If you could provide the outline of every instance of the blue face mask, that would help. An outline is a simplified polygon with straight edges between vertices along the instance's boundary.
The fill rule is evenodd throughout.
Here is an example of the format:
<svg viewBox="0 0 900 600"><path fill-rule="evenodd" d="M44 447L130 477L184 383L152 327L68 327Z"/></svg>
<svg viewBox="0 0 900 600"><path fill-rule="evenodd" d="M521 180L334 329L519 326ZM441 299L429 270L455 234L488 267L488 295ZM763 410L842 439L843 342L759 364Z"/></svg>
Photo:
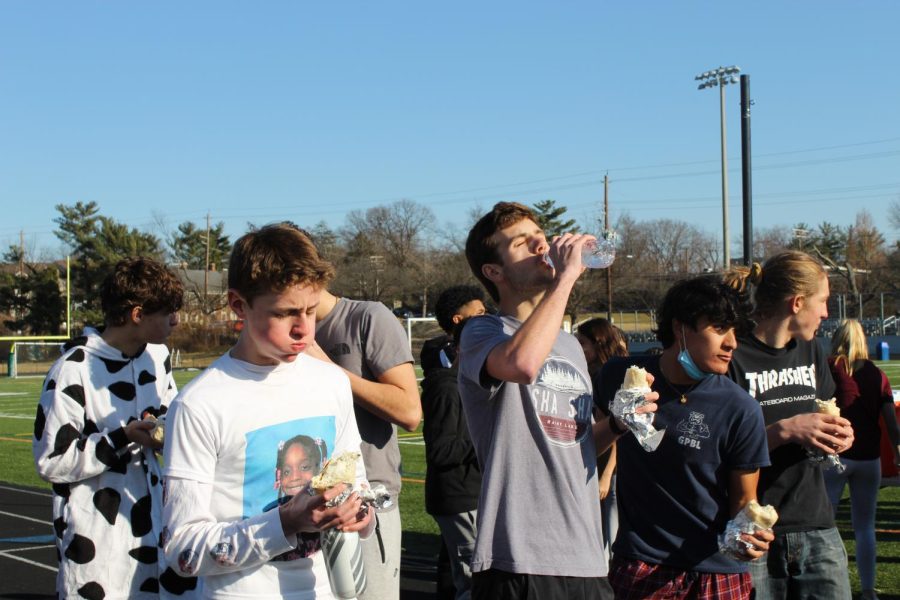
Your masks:
<svg viewBox="0 0 900 600"><path fill-rule="evenodd" d="M687 375L694 380L701 381L714 375L713 373L707 373L702 371L693 360L686 347L686 340L684 334L684 329L682 325L682 334L683 346L677 357L677 360Z"/></svg>

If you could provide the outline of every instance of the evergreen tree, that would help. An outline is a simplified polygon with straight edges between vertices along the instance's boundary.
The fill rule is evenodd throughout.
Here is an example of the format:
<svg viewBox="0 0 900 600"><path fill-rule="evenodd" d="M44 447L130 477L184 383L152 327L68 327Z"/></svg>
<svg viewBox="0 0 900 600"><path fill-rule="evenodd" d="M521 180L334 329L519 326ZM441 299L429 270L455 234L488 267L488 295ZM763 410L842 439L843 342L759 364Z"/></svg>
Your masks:
<svg viewBox="0 0 900 600"><path fill-rule="evenodd" d="M72 276L72 298L74 319L84 324L102 325L102 314L99 303L98 288L103 279L117 261L127 256L146 256L162 261L163 255L159 240L151 234L142 232L99 214L99 206L94 202L83 203L79 201L73 206L57 205L56 209L61 215L53 220L60 227L54 234L68 246L75 263Z"/></svg>
<svg viewBox="0 0 900 600"><path fill-rule="evenodd" d="M566 232L577 232L578 228L575 224L575 220L571 219L567 220L562 220L563 216L567 211L567 207L557 207L555 200L548 199L536 203L533 207L538 220L538 224L544 231L548 240L555 236L561 235Z"/></svg>
<svg viewBox="0 0 900 600"><path fill-rule="evenodd" d="M59 286L59 269L54 265L42 265L29 263L18 246L11 246L3 256L3 261L16 265L22 264L24 269L0 273L0 310L10 316L2 322L4 326L14 333L26 335L58 335L64 319L63 315L65 307L64 299Z"/></svg>
<svg viewBox="0 0 900 600"><path fill-rule="evenodd" d="M175 262L190 269L204 269L207 254L206 230L195 226L192 222L187 221L178 225L177 232L172 234L168 242L171 255ZM224 234L224 223L220 222L209 229L209 269L216 265L216 270L221 270L229 258L232 246L229 237Z"/></svg>

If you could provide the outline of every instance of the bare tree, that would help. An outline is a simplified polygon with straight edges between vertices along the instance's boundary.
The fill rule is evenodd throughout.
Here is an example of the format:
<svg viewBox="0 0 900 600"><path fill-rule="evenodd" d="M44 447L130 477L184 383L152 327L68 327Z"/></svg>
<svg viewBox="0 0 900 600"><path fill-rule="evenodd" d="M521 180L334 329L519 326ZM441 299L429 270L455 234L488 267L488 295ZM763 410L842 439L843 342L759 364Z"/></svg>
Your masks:
<svg viewBox="0 0 900 600"><path fill-rule="evenodd" d="M347 215L347 226L341 231L345 238L360 240L364 238L367 242L381 251L391 266L403 269L410 261L414 262L414 254L428 247L427 237L430 226L435 220L433 212L427 207L410 200L400 200L390 205L373 207L365 211L353 211Z"/></svg>
<svg viewBox="0 0 900 600"><path fill-rule="evenodd" d="M776 227L765 228L755 231L753 238L753 255L754 261L761 263L772 256L791 247L794 237L791 228L784 226L774 226Z"/></svg>
<svg viewBox="0 0 900 600"><path fill-rule="evenodd" d="M890 203L888 210L888 218L893 228L900 229L900 197Z"/></svg>

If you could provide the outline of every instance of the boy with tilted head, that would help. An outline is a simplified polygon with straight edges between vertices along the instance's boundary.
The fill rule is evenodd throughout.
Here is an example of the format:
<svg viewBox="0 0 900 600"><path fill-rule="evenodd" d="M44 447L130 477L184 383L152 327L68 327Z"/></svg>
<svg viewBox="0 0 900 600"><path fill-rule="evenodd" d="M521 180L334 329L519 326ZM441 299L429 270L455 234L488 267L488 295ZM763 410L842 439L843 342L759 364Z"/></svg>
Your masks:
<svg viewBox="0 0 900 600"><path fill-rule="evenodd" d="M243 324L237 344L186 387L175 401L165 457L168 477L164 540L166 555L181 573L201 576L205 598L330 598L331 593L319 541L319 532L332 528L369 536L374 521L356 493L334 508L325 504L346 489L343 483L318 495L296 490L293 481L306 481L321 470L323 460L346 451L359 451L360 440L348 378L340 369L304 354L313 341L316 311L321 291L333 275L333 267L321 258L307 236L290 224L275 224L245 234L234 246L229 267L228 304ZM317 452L303 451L291 442L300 436L313 440ZM361 460L357 465L357 484L366 478ZM294 445L299 450L290 462L283 457Z"/></svg>
<svg viewBox="0 0 900 600"><path fill-rule="evenodd" d="M592 389L585 357L577 338L561 330L567 300L582 271L581 249L593 236L567 233L548 242L532 211L521 204L499 203L473 226L466 243L466 255L472 271L499 305L499 314L471 317L461 335L459 350L459 390L475 451L484 475L478 507L477 536L472 563L472 597L477 600L532 597L545 599L612 598L603 550L596 456L626 431L616 420L591 421ZM652 411L657 394L653 392L642 411ZM552 268L544 258L546 253L552 261Z"/></svg>

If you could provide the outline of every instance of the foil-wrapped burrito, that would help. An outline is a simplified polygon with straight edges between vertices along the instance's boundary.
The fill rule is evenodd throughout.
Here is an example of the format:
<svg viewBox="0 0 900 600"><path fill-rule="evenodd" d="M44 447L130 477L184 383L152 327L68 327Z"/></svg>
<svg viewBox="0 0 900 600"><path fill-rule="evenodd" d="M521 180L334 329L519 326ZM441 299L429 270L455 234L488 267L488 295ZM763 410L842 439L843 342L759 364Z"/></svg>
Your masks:
<svg viewBox="0 0 900 600"><path fill-rule="evenodd" d="M644 450L652 452L656 449L664 436L665 430L657 430L653 425L655 415L651 413L636 413L636 409L648 403L643 396L652 391L647 382L647 374L644 369L636 366L632 366L627 369L622 386L616 393L610 408L611 414L616 418L623 421L638 441Z"/></svg>
<svg viewBox="0 0 900 600"><path fill-rule="evenodd" d="M356 465L361 456L359 452L346 451L329 459L323 466L321 472L310 481L307 491L312 495L323 492L328 489L342 483L346 484L345 491L325 504L330 507L336 506L346 501L353 492L358 493L364 505L369 505L378 510L391 507L393 502L385 486L381 484L370 486L367 481L356 485Z"/></svg>
<svg viewBox="0 0 900 600"><path fill-rule="evenodd" d="M742 534L754 534L759 531L770 530L778 518L777 511L770 505L762 506L752 499L733 519L728 522L724 531L719 537L718 543L720 552L734 559L744 561L751 560L746 551L753 548L752 544L741 539Z"/></svg>
<svg viewBox="0 0 900 600"><path fill-rule="evenodd" d="M810 461L817 464L822 464L827 468L833 468L839 473L843 473L846 468L844 464L836 454L827 454L818 449L808 449L807 454ZM818 414L827 414L835 416L840 416L840 410L836 403L835 397L829 400L824 400L816 399L815 401Z"/></svg>
<svg viewBox="0 0 900 600"><path fill-rule="evenodd" d="M149 432L152 439L161 444L164 444L165 432L165 427L166 413L164 413L158 417L147 411L145 411L142 417L142 420L148 421L154 424L154 428Z"/></svg>

